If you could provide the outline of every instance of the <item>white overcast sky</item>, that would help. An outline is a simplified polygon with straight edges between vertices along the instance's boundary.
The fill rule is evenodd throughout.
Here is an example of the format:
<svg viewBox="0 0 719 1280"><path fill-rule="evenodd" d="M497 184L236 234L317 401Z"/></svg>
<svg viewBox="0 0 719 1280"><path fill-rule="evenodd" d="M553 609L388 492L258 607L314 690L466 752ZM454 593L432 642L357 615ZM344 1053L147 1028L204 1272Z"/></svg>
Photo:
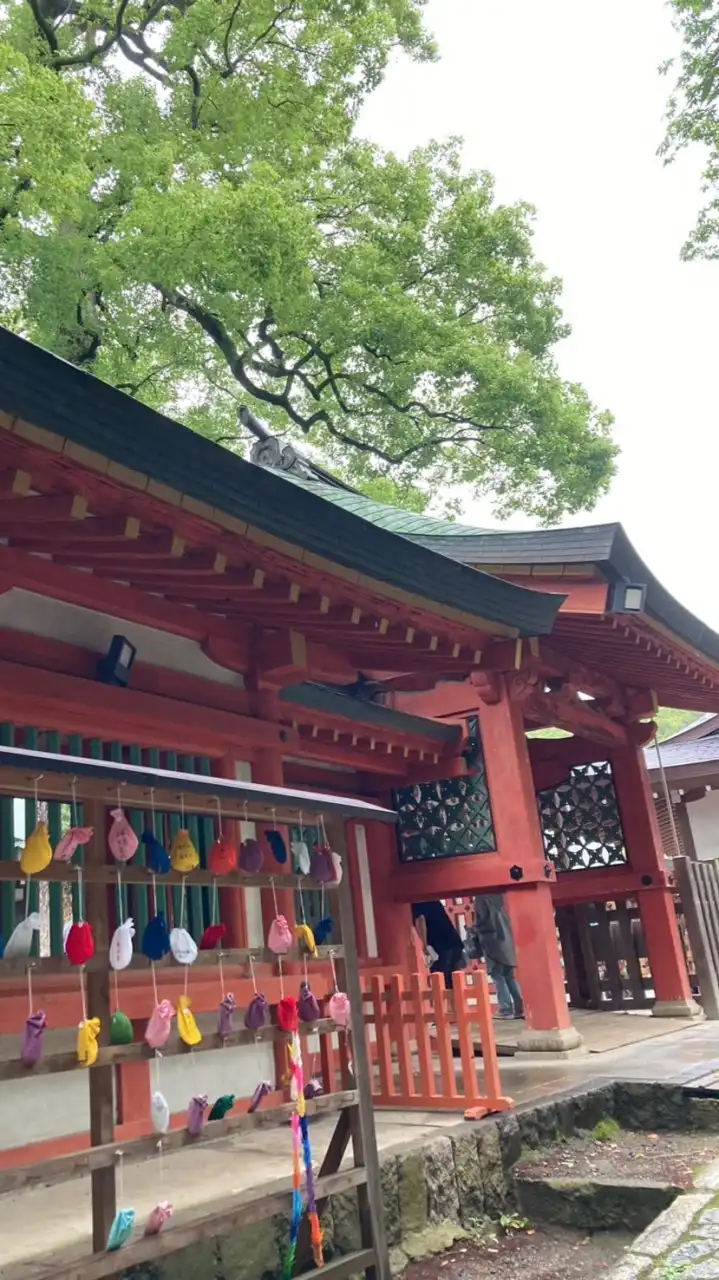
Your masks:
<svg viewBox="0 0 719 1280"><path fill-rule="evenodd" d="M564 282L563 307L574 333L557 351L562 375L585 384L594 401L616 416L615 437L622 450L618 475L609 494L587 518L573 517L570 524L620 520L642 556L669 591L719 631L719 576L716 559L719 524L719 446L717 442L717 304L719 300L719 263L682 263L679 250L699 208L699 154L666 168L657 156L669 83L657 73L659 64L679 49L664 0L430 0L425 17L440 46L439 63L418 66L399 58L363 113L360 131L401 154L433 137L464 136L466 165L494 173L500 201L528 200L537 207L536 244L538 258ZM481 523L497 523L476 504L467 507L466 518Z"/></svg>

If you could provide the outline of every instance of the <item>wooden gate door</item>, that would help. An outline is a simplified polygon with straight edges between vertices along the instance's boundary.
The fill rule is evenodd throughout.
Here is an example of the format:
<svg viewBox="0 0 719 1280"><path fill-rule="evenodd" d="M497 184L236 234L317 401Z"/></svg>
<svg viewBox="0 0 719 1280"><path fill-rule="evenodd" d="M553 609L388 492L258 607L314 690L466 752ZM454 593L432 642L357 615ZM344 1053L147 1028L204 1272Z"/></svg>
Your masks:
<svg viewBox="0 0 719 1280"><path fill-rule="evenodd" d="M651 978L637 905L630 899L626 902L599 902L559 908L556 914L564 961L565 973L570 1002L573 1007L593 1009L641 1009L651 1005Z"/></svg>

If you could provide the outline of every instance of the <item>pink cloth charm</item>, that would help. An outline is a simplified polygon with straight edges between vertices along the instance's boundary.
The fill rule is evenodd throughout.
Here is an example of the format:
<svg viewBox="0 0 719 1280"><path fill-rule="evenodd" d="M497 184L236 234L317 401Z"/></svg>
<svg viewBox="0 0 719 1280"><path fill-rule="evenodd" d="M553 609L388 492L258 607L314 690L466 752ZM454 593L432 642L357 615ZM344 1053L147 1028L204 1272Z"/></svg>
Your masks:
<svg viewBox="0 0 719 1280"><path fill-rule="evenodd" d="M139 842L138 837L126 817L123 809L119 807L111 812L113 822L108 835L108 844L111 852L117 861L126 862L132 858L137 850Z"/></svg>
<svg viewBox="0 0 719 1280"><path fill-rule="evenodd" d="M29 1067L34 1066L42 1060L44 1049L44 1032L46 1027L47 1019L44 1011L38 1010L27 1019L21 1038L20 1051L20 1056L24 1065Z"/></svg>
<svg viewBox="0 0 719 1280"><path fill-rule="evenodd" d="M267 944L269 949L277 955L287 954L292 948L293 942L293 936L285 916L279 914L272 922L269 930Z"/></svg>
<svg viewBox="0 0 719 1280"><path fill-rule="evenodd" d="M54 861L69 862L79 846L86 844L92 837L95 829L91 827L71 827L59 841L54 852Z"/></svg>
<svg viewBox="0 0 719 1280"><path fill-rule="evenodd" d="M330 1017L342 1028L347 1028L350 1021L350 1004L348 996L344 992L336 991L330 998L328 1005L328 1012Z"/></svg>
<svg viewBox="0 0 719 1280"><path fill-rule="evenodd" d="M203 1131L206 1121L209 1103L208 1095L196 1095L191 1100L188 1109L188 1120L187 1125L188 1133L193 1137L199 1137Z"/></svg>
<svg viewBox="0 0 719 1280"><path fill-rule="evenodd" d="M173 1207L168 1201L160 1201L151 1212L144 1230L144 1236L148 1236L157 1235L166 1221L173 1215Z"/></svg>
<svg viewBox="0 0 719 1280"><path fill-rule="evenodd" d="M234 1029L233 1018L236 1008L235 996L231 993L226 993L221 1002L219 1008L218 1035L224 1039L233 1034Z"/></svg>
<svg viewBox="0 0 719 1280"><path fill-rule="evenodd" d="M175 1011L169 1000L164 999L156 1005L148 1022L145 1034L145 1041L152 1049L161 1049L167 1042L171 1033L172 1021Z"/></svg>

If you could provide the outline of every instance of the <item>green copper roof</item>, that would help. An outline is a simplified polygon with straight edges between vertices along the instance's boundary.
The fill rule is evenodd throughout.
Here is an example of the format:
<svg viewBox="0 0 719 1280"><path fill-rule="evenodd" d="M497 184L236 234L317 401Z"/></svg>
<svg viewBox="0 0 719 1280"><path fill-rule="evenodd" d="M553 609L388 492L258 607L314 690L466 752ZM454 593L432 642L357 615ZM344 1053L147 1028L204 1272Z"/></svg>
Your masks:
<svg viewBox="0 0 719 1280"><path fill-rule="evenodd" d="M383 504L363 495L311 479L305 479L286 472L278 472L286 479L387 531L410 538L425 537L481 536L493 532L489 530L425 516Z"/></svg>

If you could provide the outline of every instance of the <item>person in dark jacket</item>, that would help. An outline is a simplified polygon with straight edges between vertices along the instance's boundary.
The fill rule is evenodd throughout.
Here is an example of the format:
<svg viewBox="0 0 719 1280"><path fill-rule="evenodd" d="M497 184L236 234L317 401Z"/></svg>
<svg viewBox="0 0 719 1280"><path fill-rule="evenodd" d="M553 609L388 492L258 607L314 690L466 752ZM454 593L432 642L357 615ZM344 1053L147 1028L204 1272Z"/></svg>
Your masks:
<svg viewBox="0 0 719 1280"><path fill-rule="evenodd" d="M466 963L463 941L441 902L437 900L412 905L413 923L422 943L424 953L427 958L431 949L436 955L430 966L430 971L443 973L447 987L452 988L452 976L454 972L465 967Z"/></svg>
<svg viewBox="0 0 719 1280"><path fill-rule="evenodd" d="M510 923L504 906L503 895L476 895L475 902L475 920L474 933L478 957L485 960L488 974L495 984L499 1006L498 1017L506 1019L524 1017L524 1005L520 986L515 976L516 952Z"/></svg>

